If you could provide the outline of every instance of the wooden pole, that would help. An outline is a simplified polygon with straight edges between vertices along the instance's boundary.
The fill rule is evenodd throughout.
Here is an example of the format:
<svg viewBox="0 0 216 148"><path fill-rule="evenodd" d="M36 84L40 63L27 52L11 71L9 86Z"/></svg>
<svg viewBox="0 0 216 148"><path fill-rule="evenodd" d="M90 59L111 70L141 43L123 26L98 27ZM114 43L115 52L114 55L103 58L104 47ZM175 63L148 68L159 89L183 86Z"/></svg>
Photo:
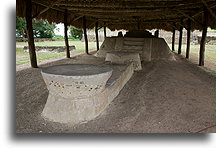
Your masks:
<svg viewBox="0 0 216 148"><path fill-rule="evenodd" d="M37 64L37 60L36 56L35 47L33 34L32 19L32 1L30 0L25 0L26 8L26 12L25 16L27 25L27 31L28 41L29 51L31 66L33 68L38 68Z"/></svg>
<svg viewBox="0 0 216 148"><path fill-rule="evenodd" d="M189 58L190 48L190 42L191 28L191 21L189 18L187 22L188 23L187 34L187 41L186 54L186 58L188 59Z"/></svg>
<svg viewBox="0 0 216 148"><path fill-rule="evenodd" d="M104 23L104 38L106 38L106 23Z"/></svg>
<svg viewBox="0 0 216 148"><path fill-rule="evenodd" d="M64 18L64 37L65 41L66 53L66 57L69 58L70 58L70 53L69 48L68 37L67 33L68 29L67 22L68 22L67 17L67 9L65 9Z"/></svg>
<svg viewBox="0 0 216 148"><path fill-rule="evenodd" d="M99 46L98 33L98 20L95 25L95 32L96 38L96 42L97 52L99 50Z"/></svg>
<svg viewBox="0 0 216 148"><path fill-rule="evenodd" d="M159 36L159 30L158 29L154 32L154 36L158 38Z"/></svg>
<svg viewBox="0 0 216 148"><path fill-rule="evenodd" d="M86 18L87 17L83 16L83 28L84 32L85 44L85 50L86 54L89 54L88 49L88 41L86 27Z"/></svg>
<svg viewBox="0 0 216 148"><path fill-rule="evenodd" d="M204 8L203 24L202 38L201 39L200 46L199 61L199 66L204 66L204 60L205 46L207 31L207 26L208 16L208 12L206 8Z"/></svg>
<svg viewBox="0 0 216 148"><path fill-rule="evenodd" d="M175 28L173 26L173 30L172 41L172 51L176 50L175 49Z"/></svg>
<svg viewBox="0 0 216 148"><path fill-rule="evenodd" d="M182 27L183 23L183 19L181 19L181 23L179 33L180 31L179 40L179 45L178 50L178 54L181 54L181 50L182 42L182 35L183 25Z"/></svg>

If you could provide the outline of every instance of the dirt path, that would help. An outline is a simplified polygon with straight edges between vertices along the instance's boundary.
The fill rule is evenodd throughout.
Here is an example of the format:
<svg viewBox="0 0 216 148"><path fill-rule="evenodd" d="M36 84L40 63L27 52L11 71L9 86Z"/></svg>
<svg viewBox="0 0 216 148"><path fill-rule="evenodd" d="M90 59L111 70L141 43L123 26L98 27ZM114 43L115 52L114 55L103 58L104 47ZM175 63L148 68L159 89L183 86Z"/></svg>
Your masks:
<svg viewBox="0 0 216 148"><path fill-rule="evenodd" d="M34 69L30 68L16 72L16 133L78 133L82 132L87 133L143 133L192 133L200 131L201 132L215 132L215 77L185 60L180 57L176 57L178 61L155 61L148 63L143 63L143 70L135 73L119 94L103 113L94 120L74 126L69 124L62 124L50 122L43 119L40 115L46 102L48 92L41 76L40 69ZM57 61L46 65L69 63L76 63L79 57L73 57L75 58Z"/></svg>

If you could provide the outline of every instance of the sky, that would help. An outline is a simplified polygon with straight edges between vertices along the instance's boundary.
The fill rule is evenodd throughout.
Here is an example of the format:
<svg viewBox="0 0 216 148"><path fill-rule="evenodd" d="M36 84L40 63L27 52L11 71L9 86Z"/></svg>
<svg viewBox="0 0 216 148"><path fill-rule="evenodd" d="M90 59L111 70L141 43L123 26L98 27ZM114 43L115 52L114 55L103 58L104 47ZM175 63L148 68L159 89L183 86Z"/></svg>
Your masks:
<svg viewBox="0 0 216 148"><path fill-rule="evenodd" d="M58 35L64 36L64 24L62 23L56 24L57 27L55 28L54 32L57 36Z"/></svg>

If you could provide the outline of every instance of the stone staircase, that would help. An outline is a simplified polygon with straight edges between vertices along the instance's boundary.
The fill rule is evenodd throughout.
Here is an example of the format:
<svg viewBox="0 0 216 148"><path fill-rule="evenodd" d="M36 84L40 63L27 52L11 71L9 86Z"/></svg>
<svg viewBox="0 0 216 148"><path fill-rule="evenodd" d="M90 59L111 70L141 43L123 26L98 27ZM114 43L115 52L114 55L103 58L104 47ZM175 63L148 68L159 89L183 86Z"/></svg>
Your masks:
<svg viewBox="0 0 216 148"><path fill-rule="evenodd" d="M139 53L141 61L150 61L156 59L166 59L173 60L175 59L173 53L171 52L169 47L163 38L155 38L151 37L145 38L125 37L107 37L104 41L100 48L100 49L96 54L97 57L104 57L105 59L107 51L108 52L115 51L131 52L135 52Z"/></svg>
<svg viewBox="0 0 216 148"><path fill-rule="evenodd" d="M124 50L135 51L142 51L143 49L144 43L144 39L142 38L124 38L123 41L123 45L122 49Z"/></svg>
<svg viewBox="0 0 216 148"><path fill-rule="evenodd" d="M126 37L128 38L124 38L123 41L122 50L132 52L138 52L140 54L140 58L142 59L146 59L146 61L150 61L151 59L151 55L149 47L145 46L150 44L146 44L145 40L147 39L141 38L132 38ZM147 52L146 54L142 54L145 52ZM150 38L149 38L150 40L152 39Z"/></svg>

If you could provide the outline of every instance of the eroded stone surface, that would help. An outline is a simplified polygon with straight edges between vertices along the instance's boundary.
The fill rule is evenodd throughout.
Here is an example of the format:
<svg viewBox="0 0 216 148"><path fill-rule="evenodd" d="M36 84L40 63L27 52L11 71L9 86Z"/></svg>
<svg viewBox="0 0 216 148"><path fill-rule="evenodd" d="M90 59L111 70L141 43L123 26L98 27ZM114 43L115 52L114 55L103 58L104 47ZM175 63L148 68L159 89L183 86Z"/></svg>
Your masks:
<svg viewBox="0 0 216 148"><path fill-rule="evenodd" d="M108 66L106 65L99 65L77 64L64 64L66 65L62 65L52 66L47 68L43 68L41 72L48 89L52 94L55 94L61 96L65 98L71 98L69 99L85 96L91 96L96 94L102 91L105 87L105 85L107 81L110 77L112 73L112 69Z"/></svg>
<svg viewBox="0 0 216 148"><path fill-rule="evenodd" d="M140 70L142 69L141 62L140 58L139 53L135 52L131 52L117 51L112 51L114 52L109 52L106 54L106 58L105 61L111 61L112 63L119 64L126 64L128 62L132 62L133 64L134 70Z"/></svg>
<svg viewBox="0 0 216 148"><path fill-rule="evenodd" d="M130 63L126 65L102 65L114 70L111 72L113 73L109 80L106 78L99 81L99 77L96 73L103 72L108 73L106 67L104 71L102 67L99 71L89 72L89 74L95 73L94 75L89 75L83 74L82 78L83 77L88 77L88 79L76 79L77 84L74 82L73 77L78 77L77 74L84 71L80 69L80 71L74 72L75 76L69 76L69 74L73 74L70 70L66 70L67 75L65 77L62 72L55 72L54 66L49 69L44 69L42 73L44 79L47 86L49 90L49 95L46 104L42 113L42 116L46 119L56 122L65 123L69 123L69 122L74 124L91 120L100 114L108 105L119 93L126 83L131 77L133 74L133 65ZM96 89L94 88L86 91L87 94L84 93L85 89L81 86L79 91L73 91L74 86L80 85L80 81L82 86L87 83L94 83L96 87L100 81L108 82L104 84L104 89L90 95L89 94ZM75 85L71 86L67 86L64 84L71 84L71 83ZM97 76L93 79L88 76ZM61 84L54 83L58 80ZM78 94L77 97L74 97L75 93ZM54 73L59 74L55 76ZM54 67L54 72L52 71ZM46 71L48 73L43 73Z"/></svg>
<svg viewBox="0 0 216 148"><path fill-rule="evenodd" d="M137 52L141 55L140 56L141 61L148 61L162 59L171 60L175 60L174 54L171 51L169 47L163 38L139 38L123 37L117 38L119 37L107 37L100 48L98 52L97 50L96 56L99 57L104 57L105 59L107 51L108 52L117 51Z"/></svg>

